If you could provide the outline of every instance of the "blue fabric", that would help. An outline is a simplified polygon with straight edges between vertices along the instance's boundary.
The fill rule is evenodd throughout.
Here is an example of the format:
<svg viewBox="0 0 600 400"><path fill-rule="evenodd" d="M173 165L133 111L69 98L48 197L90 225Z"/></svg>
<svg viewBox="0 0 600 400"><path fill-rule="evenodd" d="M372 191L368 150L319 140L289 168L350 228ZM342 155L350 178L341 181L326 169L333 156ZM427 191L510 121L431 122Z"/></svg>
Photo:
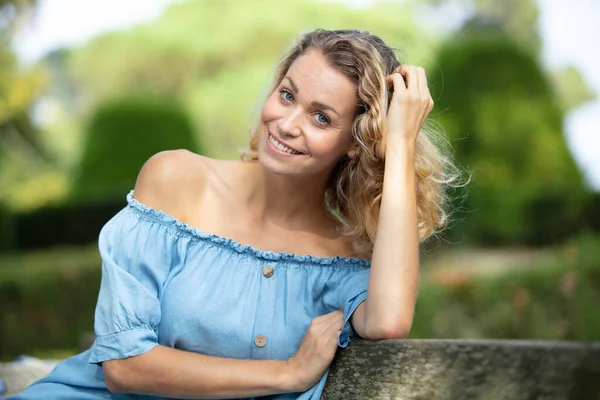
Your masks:
<svg viewBox="0 0 600 400"><path fill-rule="evenodd" d="M61 362L50 374L11 399L152 399L148 396L114 395L107 391L100 363L107 360L124 358L144 354L158 344L207 355L232 358L286 360L296 352L312 318L339 309L344 309L346 323L339 337L339 346L346 347L357 334L348 320L358 305L366 299L370 263L365 259L337 257L327 258L263 251L215 235L204 233L162 212L139 203L130 191L127 197L128 204L101 229L99 247L102 260L102 280L95 316L96 341L90 350ZM267 397L271 399L319 399L329 373L325 373L321 380L307 392ZM267 337L267 344L263 347L255 346L254 339L259 333ZM274 268L274 275L268 279L261 273L267 264Z"/></svg>

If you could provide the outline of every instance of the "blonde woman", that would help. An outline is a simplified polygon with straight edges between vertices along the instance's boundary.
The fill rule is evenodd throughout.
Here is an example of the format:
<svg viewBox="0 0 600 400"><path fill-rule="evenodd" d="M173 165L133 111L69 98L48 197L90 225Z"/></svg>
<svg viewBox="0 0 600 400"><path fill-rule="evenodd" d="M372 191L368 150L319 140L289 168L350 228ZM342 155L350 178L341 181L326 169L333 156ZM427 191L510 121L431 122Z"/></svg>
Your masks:
<svg viewBox="0 0 600 400"><path fill-rule="evenodd" d="M319 399L337 348L346 346L355 336L374 340L406 337L411 329L419 274L419 244L446 224L444 187L454 179L452 163L432 143L433 135L421 129L433 106L423 68L399 64L392 49L376 36L357 30L332 31L318 30L303 35L281 62L250 142L250 148L241 161L214 160L182 150L159 153L144 164L133 191L128 196L128 205L106 224L98 240L104 268L95 322L97 338L91 349L60 363L54 371L12 399L249 398L271 395L271 399Z"/></svg>

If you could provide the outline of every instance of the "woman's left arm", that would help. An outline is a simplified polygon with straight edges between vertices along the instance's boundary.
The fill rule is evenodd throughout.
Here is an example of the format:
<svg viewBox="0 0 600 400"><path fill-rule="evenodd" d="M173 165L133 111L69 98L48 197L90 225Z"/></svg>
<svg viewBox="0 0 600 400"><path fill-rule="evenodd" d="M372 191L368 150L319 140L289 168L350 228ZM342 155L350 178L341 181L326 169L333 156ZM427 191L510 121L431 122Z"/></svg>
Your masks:
<svg viewBox="0 0 600 400"><path fill-rule="evenodd" d="M415 145L417 136L425 120L433 107L433 101L429 92L424 69L420 67L403 65L387 78L389 84L393 84L394 92L387 116L387 127L385 137L385 166L383 190L369 278L367 300L358 307L352 317L352 325L360 336L367 339L389 339L406 337L411 329L418 287L419 273L419 241L416 196Z"/></svg>

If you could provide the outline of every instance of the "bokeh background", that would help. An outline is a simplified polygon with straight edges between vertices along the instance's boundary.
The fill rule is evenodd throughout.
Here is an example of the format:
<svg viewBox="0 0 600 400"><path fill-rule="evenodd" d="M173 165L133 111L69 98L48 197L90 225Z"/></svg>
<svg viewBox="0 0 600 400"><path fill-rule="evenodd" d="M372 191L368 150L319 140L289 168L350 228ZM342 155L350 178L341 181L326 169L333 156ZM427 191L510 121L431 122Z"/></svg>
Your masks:
<svg viewBox="0 0 600 400"><path fill-rule="evenodd" d="M423 246L421 286L411 338L504 338L600 341L600 127L597 96L600 84L598 57L590 56L600 44L596 22L600 17L600 4L594 1L522 0L321 1L279 0L163 0L83 2L68 0L0 0L0 362L25 354L41 357L62 358L77 352L86 333L93 330L93 314L100 281L100 263L96 242L100 227L126 203L124 199L144 161L159 150L185 148L212 157L235 159L248 140L248 127L257 114L279 57L301 31L316 28L367 28L397 48L402 62L425 66L436 106L430 117L445 130L454 149L457 163L474 177L465 190L455 192L453 224L437 238Z"/></svg>

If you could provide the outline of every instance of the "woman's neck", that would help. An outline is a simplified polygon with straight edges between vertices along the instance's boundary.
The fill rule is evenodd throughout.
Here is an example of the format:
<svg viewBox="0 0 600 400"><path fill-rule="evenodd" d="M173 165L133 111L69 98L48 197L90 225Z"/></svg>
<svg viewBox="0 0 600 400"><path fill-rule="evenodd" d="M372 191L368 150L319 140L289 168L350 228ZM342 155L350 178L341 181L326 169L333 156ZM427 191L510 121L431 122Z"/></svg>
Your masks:
<svg viewBox="0 0 600 400"><path fill-rule="evenodd" d="M295 177L273 174L266 170L257 162L247 163L240 177L243 199L258 219L266 223L273 223L292 227L300 227L321 225L331 218L326 208L324 197L327 182L324 178L310 177Z"/></svg>

